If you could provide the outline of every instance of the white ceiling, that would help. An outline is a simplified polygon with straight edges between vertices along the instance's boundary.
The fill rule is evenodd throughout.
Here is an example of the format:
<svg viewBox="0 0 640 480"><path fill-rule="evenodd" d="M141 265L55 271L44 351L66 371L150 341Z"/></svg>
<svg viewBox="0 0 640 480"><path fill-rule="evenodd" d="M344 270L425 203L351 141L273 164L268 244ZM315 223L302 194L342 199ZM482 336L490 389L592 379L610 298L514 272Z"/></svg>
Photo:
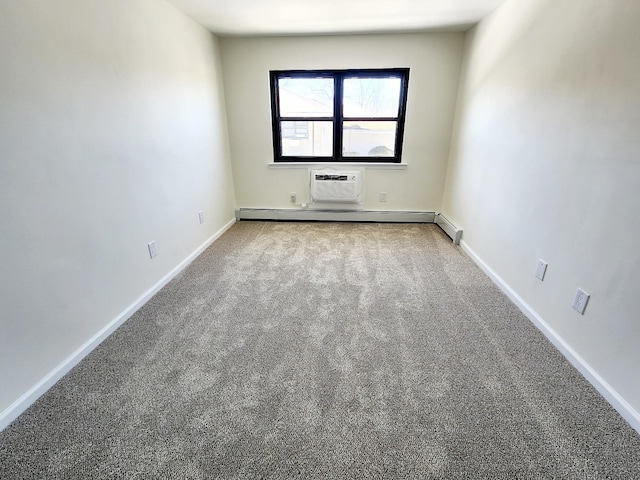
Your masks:
<svg viewBox="0 0 640 480"><path fill-rule="evenodd" d="M438 30L463 30L486 16L506 0L168 0L173 4L212 31L221 35L273 35L363 33Z"/></svg>

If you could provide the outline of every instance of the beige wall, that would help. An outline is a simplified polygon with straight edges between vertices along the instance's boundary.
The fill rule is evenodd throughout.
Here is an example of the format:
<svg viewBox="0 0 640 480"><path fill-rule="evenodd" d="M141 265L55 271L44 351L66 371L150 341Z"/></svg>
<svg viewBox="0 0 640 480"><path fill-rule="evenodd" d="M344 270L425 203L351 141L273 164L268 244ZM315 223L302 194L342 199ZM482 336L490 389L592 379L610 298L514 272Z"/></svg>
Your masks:
<svg viewBox="0 0 640 480"><path fill-rule="evenodd" d="M163 0L72 1L7 0L0 2L0 252L3 264L0 279L0 414L137 299L234 217L234 201L217 39ZM150 261L146 243L155 239L159 256ZM204 210L207 222L200 226L196 212Z"/></svg>
<svg viewBox="0 0 640 480"><path fill-rule="evenodd" d="M640 3L629 1L569 0L520 0L508 2L468 34L458 111L442 210L464 229L463 241L608 384L638 413L640 409L640 382L637 375L640 362L640 257L637 250L640 233L640 62ZM592 294L584 317L570 308L577 286ZM550 263L544 283L533 277L538 257Z"/></svg>
<svg viewBox="0 0 640 480"><path fill-rule="evenodd" d="M368 167L365 176L365 208L379 210L439 211L442 196L464 39L464 33L427 33L421 34L269 38L221 38L222 63L225 86L236 197L238 207L277 208L291 208L289 193L296 191L300 201L307 201L309 177L306 169L273 169L268 166L273 160L269 87L269 70L410 67L410 75L403 155L403 161L409 166L404 170L390 170ZM380 203L378 194L387 191L388 202Z"/></svg>

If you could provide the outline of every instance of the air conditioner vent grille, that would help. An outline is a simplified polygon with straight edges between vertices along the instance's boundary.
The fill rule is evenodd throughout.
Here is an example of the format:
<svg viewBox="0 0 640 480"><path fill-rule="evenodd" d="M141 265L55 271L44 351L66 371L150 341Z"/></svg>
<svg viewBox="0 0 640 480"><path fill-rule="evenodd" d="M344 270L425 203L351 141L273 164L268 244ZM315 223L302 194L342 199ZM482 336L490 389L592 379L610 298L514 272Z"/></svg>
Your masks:
<svg viewBox="0 0 640 480"><path fill-rule="evenodd" d="M333 174L316 174L315 176L315 180L318 181L346 181L348 180L348 176L343 174L339 175Z"/></svg>
<svg viewBox="0 0 640 480"><path fill-rule="evenodd" d="M311 172L310 192L313 202L322 203L363 204L362 173L358 171L347 171L313 170Z"/></svg>

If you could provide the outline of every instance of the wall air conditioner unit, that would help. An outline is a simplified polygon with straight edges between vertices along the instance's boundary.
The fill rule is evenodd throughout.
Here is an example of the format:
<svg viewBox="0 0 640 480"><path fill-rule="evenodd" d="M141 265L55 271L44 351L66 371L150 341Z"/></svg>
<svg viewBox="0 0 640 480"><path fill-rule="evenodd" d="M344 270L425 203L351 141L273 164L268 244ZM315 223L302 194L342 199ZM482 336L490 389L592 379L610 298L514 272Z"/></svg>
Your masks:
<svg viewBox="0 0 640 480"><path fill-rule="evenodd" d="M311 170L310 189L312 201L319 203L344 204L363 204L362 172L356 171Z"/></svg>

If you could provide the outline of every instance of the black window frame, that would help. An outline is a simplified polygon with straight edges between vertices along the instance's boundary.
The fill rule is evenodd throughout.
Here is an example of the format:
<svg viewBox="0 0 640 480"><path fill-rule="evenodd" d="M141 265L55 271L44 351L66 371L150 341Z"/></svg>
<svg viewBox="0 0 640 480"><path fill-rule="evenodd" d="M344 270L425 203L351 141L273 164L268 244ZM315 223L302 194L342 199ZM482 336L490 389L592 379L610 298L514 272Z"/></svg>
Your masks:
<svg viewBox="0 0 640 480"><path fill-rule="evenodd" d="M407 97L409 81L409 68L386 68L382 69L311 70L276 70L270 71L270 85L274 162L341 163L401 163L405 124ZM391 117L345 117L343 110L343 83L346 78L386 78L395 77L401 79L397 116ZM303 117L281 116L280 111L279 92L278 83L280 78L332 78L334 83L333 116L307 116ZM343 123L351 121L393 121L397 124L394 152L394 156L343 156ZM333 122L333 156L286 156L282 155L281 132L281 123L289 121L329 121Z"/></svg>

